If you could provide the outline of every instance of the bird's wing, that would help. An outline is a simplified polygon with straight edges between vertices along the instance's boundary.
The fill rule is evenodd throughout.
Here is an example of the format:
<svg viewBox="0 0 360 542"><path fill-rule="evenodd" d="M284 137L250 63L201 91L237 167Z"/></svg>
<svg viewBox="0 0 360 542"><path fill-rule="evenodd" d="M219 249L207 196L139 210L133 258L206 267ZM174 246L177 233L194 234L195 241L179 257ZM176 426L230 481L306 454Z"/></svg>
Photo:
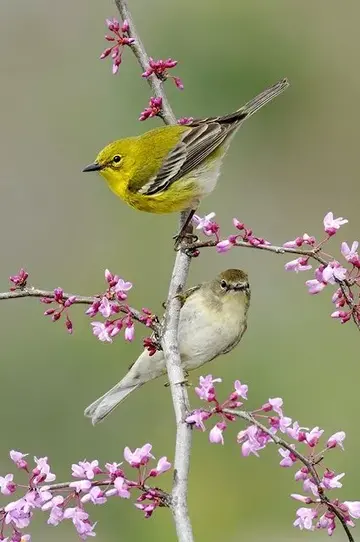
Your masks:
<svg viewBox="0 0 360 542"><path fill-rule="evenodd" d="M157 174L151 178L149 182L142 186L139 192L145 195L153 195L165 190L174 182L189 173L205 160L210 154L220 146L229 134L233 131L237 124L221 124L217 122L194 122L190 127L189 131L185 132L180 141L168 154L165 158Z"/></svg>
<svg viewBox="0 0 360 542"><path fill-rule="evenodd" d="M183 307L183 306L189 297L195 292L199 290L202 285L200 284L189 288L183 292L182 292L175 297L178 297L179 298L181 303L181 307Z"/></svg>

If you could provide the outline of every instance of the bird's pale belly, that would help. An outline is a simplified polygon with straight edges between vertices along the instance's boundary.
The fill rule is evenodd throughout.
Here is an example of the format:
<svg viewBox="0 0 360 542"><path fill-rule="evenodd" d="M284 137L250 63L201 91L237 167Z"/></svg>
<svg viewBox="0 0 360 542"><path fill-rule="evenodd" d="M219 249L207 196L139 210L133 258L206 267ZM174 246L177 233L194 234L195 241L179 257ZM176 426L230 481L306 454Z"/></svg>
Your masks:
<svg viewBox="0 0 360 542"><path fill-rule="evenodd" d="M181 312L181 316L179 330L179 347L184 368L189 370L194 369L209 361L228 350L233 345L237 343L244 331L244 313L242 307L239 306L239 314L233 313L231 320L227 320L219 315L214 315L207 307L205 311L197 299L195 301L196 293L186 303Z"/></svg>

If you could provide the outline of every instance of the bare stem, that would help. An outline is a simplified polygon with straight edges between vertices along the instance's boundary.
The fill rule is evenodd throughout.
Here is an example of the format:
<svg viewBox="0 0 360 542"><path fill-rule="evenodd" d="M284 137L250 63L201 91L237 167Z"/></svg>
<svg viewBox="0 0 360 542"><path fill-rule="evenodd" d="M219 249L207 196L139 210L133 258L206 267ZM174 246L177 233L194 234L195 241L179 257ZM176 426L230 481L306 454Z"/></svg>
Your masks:
<svg viewBox="0 0 360 542"><path fill-rule="evenodd" d="M189 407L188 393L184 385L185 377L181 364L181 360L178 345L178 331L180 308L180 301L176 296L184 287L187 280L191 258L183 252L177 252L168 293L165 317L161 343L164 353L174 409L177 429L176 434L176 442L174 464L174 476L171 507L176 527L178 541L183 542L193 542L192 528L187 505L188 481L192 432L185 420ZM129 35L135 39L134 43L131 47L140 65L144 71L148 68L148 56L137 32L126 0L114 0L123 20L127 20L129 24ZM155 97L162 97L162 119L167 124L176 124L176 118L171 108L163 89L163 84L154 73L148 80ZM186 210L180 217L180 230L188 214Z"/></svg>
<svg viewBox="0 0 360 542"><path fill-rule="evenodd" d="M309 471L317 488L320 501L332 512L336 515L345 531L349 542L355 542L347 524L343 516L337 508L326 495L322 486L321 481L317 472L314 462L299 452L283 439L277 435L273 434L267 427L260 422L250 413L246 411L229 409L224 409L223 412L228 413L243 419L247 422L256 426L269 436L275 443L291 452Z"/></svg>

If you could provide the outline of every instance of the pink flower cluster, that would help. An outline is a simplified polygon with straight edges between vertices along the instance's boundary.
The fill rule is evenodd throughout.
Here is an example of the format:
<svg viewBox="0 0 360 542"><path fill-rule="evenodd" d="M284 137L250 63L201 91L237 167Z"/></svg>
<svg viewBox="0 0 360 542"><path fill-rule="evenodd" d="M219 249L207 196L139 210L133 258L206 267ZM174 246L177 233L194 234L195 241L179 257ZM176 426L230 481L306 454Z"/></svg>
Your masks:
<svg viewBox="0 0 360 542"><path fill-rule="evenodd" d="M149 101L148 107L143 110L140 115L139 120L143 121L156 116L160 114L162 109L162 98L160 97L151 97Z"/></svg>
<svg viewBox="0 0 360 542"><path fill-rule="evenodd" d="M44 297L39 300L45 304L50 304L54 303L58 305L57 309L53 308L53 307L46 310L44 313L45 316L51 316L51 320L54 322L58 321L65 314L65 325L68 332L72 335L73 329L73 325L68 313L68 308L76 302L76 296L64 297L64 292L62 288L59 287L54 289L54 298Z"/></svg>
<svg viewBox="0 0 360 542"><path fill-rule="evenodd" d="M105 271L105 278L108 284L108 287L105 293L97 297L93 303L85 313L91 317L93 317L100 313L106 319L105 322L92 322L93 333L101 342L112 342L113 338L120 333L124 329L124 337L126 341L133 341L135 333L134 321L129 307L123 303L127 298L127 293L133 286L131 282L125 281L117 275L113 275L107 268ZM148 327L152 325L154 317L149 309L143 308L142 311L141 321ZM110 317L118 314L125 309L128 312L124 316L115 318L111 320Z"/></svg>
<svg viewBox="0 0 360 542"><path fill-rule="evenodd" d="M10 283L11 281L14 285L14 286L10 288L11 292L17 289L21 289L26 287L27 283L28 273L22 268L21 268L18 274L9 277Z"/></svg>
<svg viewBox="0 0 360 542"><path fill-rule="evenodd" d="M164 81L169 78L173 79L174 83L178 89L183 90L184 86L180 78L169 75L168 70L173 68L177 65L177 61L170 58L166 60L159 60L155 61L151 56L149 59L149 65L145 72L142 73L142 77L147 78L154 74L161 80Z"/></svg>
<svg viewBox="0 0 360 542"><path fill-rule="evenodd" d="M146 444L132 452L127 446L124 451L124 460L133 468L138 471L134 481L126 477L120 463L108 463L102 468L97 460L89 461L84 460L72 465L72 476L75 480L66 484L48 485L57 478L52 472L47 457L34 458L36 466L31 470L25 454L12 450L9 455L18 469L23 470L28 474L27 484L19 484L14 481L14 474L8 474L0 479L0 492L6 496L14 495L25 488L25 494L0 509L0 542L21 542L30 541L30 536L22 532L29 527L36 509L50 513L46 523L55 526L65 520L71 520L80 538L84 539L95 535L94 529L97 524L91 522L84 506L88 503L99 505L106 503L110 497L130 498L132 490L139 490L140 494L134 505L143 512L148 519L157 507L167 505L166 494L157 488L153 488L146 485L149 480L169 470L171 466L166 457L160 458L155 467L148 469L148 463L155 457L151 454L152 444ZM9 535L5 537L5 531L9 531Z"/></svg>
<svg viewBox="0 0 360 542"><path fill-rule="evenodd" d="M292 494L291 497L311 507L302 507L297 510L294 526L303 529L326 529L329 535L332 535L336 527L337 512L349 528L354 526L352 519L360 519L360 501L341 501L335 498L326 502L323 497L326 491L343 487L341 480L346 473L337 474L333 471L320 465L326 453L335 448L342 448L346 434L340 430L329 437L321 449L317 449L324 431L318 427L311 429L301 426L283 413L283 400L279 398L270 398L265 404L245 416L249 421L248 427L238 433L237 438L243 456L247 457L252 454L259 457L259 452L275 440L276 435L280 434L280 466L286 468L300 463L302 457L306 460L294 475L296 481L302 483L304 493L309 495ZM242 400L247 400L248 386L237 380L234 384L234 389L223 403L218 400L215 385L222 380L209 375L200 378L199 386L194 389L199 398L208 403L213 405L210 409L195 409L186 419L187 423L203 431L207 430L204 421L215 416L221 419L212 428L209 433L209 442L224 444L223 433L229 422L234 422L239 416L236 409L242 406ZM305 446L308 455L298 452L297 447L300 443ZM293 442L289 444L283 437L289 437Z"/></svg>
<svg viewBox="0 0 360 542"><path fill-rule="evenodd" d="M129 23L124 19L122 26L117 19L113 18L111 19L106 19L106 24L112 35L106 35L105 38L108 42L113 42L112 46L105 49L99 59L104 59L111 55L112 61L112 72L114 75L118 72L122 59L123 50L125 46L129 46L133 44L135 40L129 36Z"/></svg>

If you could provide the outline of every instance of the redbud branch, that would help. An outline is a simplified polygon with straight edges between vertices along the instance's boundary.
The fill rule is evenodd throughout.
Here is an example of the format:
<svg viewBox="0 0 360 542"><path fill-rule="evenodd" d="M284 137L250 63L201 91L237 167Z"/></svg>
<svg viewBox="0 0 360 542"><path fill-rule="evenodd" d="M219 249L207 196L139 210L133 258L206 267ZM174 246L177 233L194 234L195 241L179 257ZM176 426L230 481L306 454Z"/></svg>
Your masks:
<svg viewBox="0 0 360 542"><path fill-rule="evenodd" d="M179 542L194 542L192 528L187 506L188 481L192 433L191 428L185 421L186 415L190 409L187 390L184 385L185 379L178 346L178 331L180 308L180 301L177 296L185 286L188 276L191 259L189 255L181 251L176 256L169 288L161 344L164 353L176 420L176 439L174 463L174 476L172 492L172 510ZM126 0L114 0L123 20L127 20L129 24L129 35L135 40L131 47L144 72L148 67L149 59L137 32L130 12ZM165 95L161 80L154 73L147 79L155 95L162 98L162 119L167 124L176 124L176 118ZM180 232L189 214L189 209L181 214L179 230Z"/></svg>
<svg viewBox="0 0 360 542"><path fill-rule="evenodd" d="M122 20L126 20L129 24L129 29L128 33L129 37L136 39L130 46L141 67L144 72L149 68L149 58L142 43L138 33L137 32L130 12L126 0L115 0L115 3L120 13ZM164 93L162 81L154 74L153 74L147 78L149 84L155 97L162 98L162 109L159 115L166 124L176 124L176 118L172 110L165 93Z"/></svg>
<svg viewBox="0 0 360 542"><path fill-rule="evenodd" d="M0 300L30 297L45 298L55 299L55 295L53 291L50 291L39 289L32 287L26 287L20 289L4 292L0 292ZM126 306L128 307L120 307L120 312L128 314L129 312L136 321L144 324L144 319L142 314L136 309ZM88 296L83 296L75 295L76 299L72 304L80 304L91 305L99 298ZM149 327L160 336L160 325L154 320ZM75 294L63 293L63 299L68 299Z"/></svg>
<svg viewBox="0 0 360 542"><path fill-rule="evenodd" d="M315 260L326 267L330 263L319 254L321 249L317 248L309 250L304 250L272 245L255 245L245 241L237 240L233 247L241 247L261 250L271 252L277 254L292 254L299 255L303 257ZM353 321L360 332L360 320L357 315L356 310L356 306L353 300L349 295L347 289L353 285L349 280L336 280L346 300L347 305L350 307L352 314ZM211 240L207 241L197 241L184 249L191 254L191 251L203 248L214 247L218 244L218 240Z"/></svg>
<svg viewBox="0 0 360 542"><path fill-rule="evenodd" d="M163 506L171 508L172 503L172 499L170 494L158 488L155 488L161 499ZM71 482L65 482L63 483L58 483L49 485L45 485L46 489L51 492L54 491L66 489L75 489L70 486ZM113 486L112 480L103 480L101 481L93 481L92 484L93 487L97 486L100 487L109 487ZM154 488L145 484L138 488L139 489L147 491L154 489Z"/></svg>
<svg viewBox="0 0 360 542"><path fill-rule="evenodd" d="M308 458L302 454L283 439L277 435L272 433L272 431L260 422L250 413L246 411L229 409L224 409L223 412L228 413L243 419L247 422L256 426L269 436L277 445L290 451L309 471L317 488L320 501L325 505L336 515L345 531L348 538L349 542L355 542L354 539L344 518L336 507L325 494L321 482L320 478L316 470L314 461Z"/></svg>

